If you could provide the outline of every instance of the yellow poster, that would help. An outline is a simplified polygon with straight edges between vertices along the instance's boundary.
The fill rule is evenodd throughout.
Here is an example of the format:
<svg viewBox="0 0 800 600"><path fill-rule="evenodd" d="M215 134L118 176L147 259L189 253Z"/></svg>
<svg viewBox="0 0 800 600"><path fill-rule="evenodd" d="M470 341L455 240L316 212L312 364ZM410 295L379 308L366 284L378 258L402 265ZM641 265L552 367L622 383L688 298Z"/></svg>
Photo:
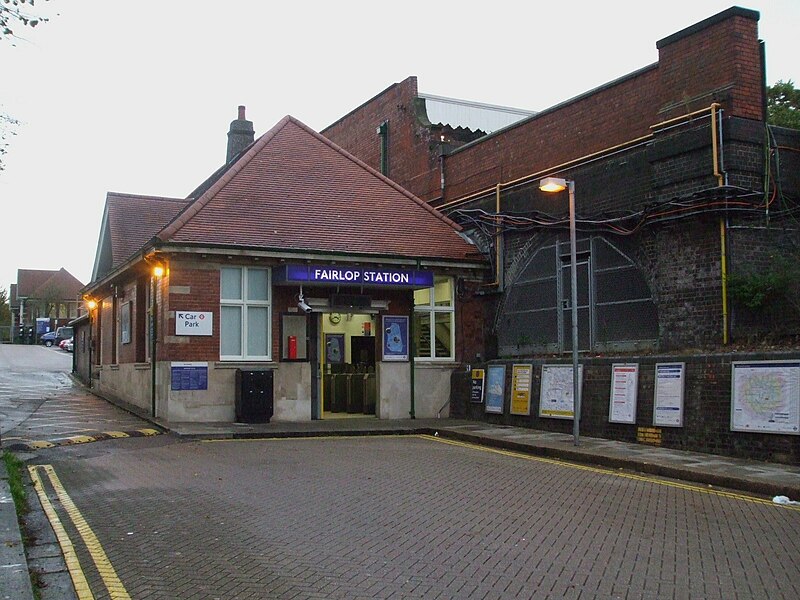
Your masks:
<svg viewBox="0 0 800 600"><path fill-rule="evenodd" d="M510 414L517 415L530 415L531 388L533 375L533 366L529 364L515 364L512 368L512 388Z"/></svg>

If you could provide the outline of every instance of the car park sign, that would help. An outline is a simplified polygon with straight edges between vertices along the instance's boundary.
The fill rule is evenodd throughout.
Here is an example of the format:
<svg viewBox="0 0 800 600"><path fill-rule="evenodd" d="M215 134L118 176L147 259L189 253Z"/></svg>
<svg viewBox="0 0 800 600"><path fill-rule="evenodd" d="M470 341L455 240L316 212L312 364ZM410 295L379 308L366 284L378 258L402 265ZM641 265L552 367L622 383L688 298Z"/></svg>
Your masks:
<svg viewBox="0 0 800 600"><path fill-rule="evenodd" d="M213 335L213 312L175 311L175 335L209 336Z"/></svg>

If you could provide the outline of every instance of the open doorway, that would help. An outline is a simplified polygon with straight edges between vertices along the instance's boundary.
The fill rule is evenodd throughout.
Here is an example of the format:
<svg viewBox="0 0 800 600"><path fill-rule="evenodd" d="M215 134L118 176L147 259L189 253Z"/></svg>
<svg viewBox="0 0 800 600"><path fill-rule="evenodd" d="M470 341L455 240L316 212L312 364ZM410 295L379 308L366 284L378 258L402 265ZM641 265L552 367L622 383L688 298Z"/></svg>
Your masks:
<svg viewBox="0 0 800 600"><path fill-rule="evenodd" d="M376 415L377 392L375 374L376 356L377 352L375 336L377 317L370 314L329 312L321 315L320 340L320 350L319 354L321 379L322 413L323 418L372 417Z"/></svg>

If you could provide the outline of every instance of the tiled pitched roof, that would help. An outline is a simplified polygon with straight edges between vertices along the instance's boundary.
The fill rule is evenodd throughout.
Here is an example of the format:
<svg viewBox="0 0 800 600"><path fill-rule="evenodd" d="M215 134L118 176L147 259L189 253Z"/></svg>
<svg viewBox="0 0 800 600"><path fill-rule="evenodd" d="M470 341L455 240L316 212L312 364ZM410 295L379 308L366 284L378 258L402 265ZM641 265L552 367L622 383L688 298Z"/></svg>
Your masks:
<svg viewBox="0 0 800 600"><path fill-rule="evenodd" d="M458 235L459 226L437 211L294 118L287 116L258 140L210 187L158 235L167 242L399 256L408 257L454 259L475 258L475 249Z"/></svg>
<svg viewBox="0 0 800 600"><path fill-rule="evenodd" d="M186 206L191 200L108 192L107 197L107 212L106 235L110 236L111 260L111 269L116 268L133 256Z"/></svg>
<svg viewBox="0 0 800 600"><path fill-rule="evenodd" d="M33 297L34 291L58 271L52 270L18 269L17 274L17 296L21 298L26 298Z"/></svg>
<svg viewBox="0 0 800 600"><path fill-rule="evenodd" d="M41 298L50 296L53 290L57 290L61 295L61 299L68 300L73 300L77 298L80 290L83 286L81 282L65 269L56 270L45 270L19 269L17 279L17 296L25 298Z"/></svg>

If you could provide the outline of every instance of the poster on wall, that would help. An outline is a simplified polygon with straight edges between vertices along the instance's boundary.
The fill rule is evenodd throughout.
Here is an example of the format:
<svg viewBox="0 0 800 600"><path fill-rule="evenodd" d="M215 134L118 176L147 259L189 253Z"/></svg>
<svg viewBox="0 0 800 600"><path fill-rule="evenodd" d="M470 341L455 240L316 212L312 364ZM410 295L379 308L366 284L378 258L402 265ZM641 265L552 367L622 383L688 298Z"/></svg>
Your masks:
<svg viewBox="0 0 800 600"><path fill-rule="evenodd" d="M176 391L183 391L208 390L208 362L170 362L171 378L171 390Z"/></svg>
<svg viewBox="0 0 800 600"><path fill-rule="evenodd" d="M542 365L539 417L545 417L567 419L574 419L573 384L573 365ZM578 384L579 396L582 392L582 383L583 365L578 365Z"/></svg>
<svg viewBox="0 0 800 600"><path fill-rule="evenodd" d="M472 369L471 374L471 384L470 401L473 403L482 403L484 398L485 371L482 369Z"/></svg>
<svg viewBox="0 0 800 600"><path fill-rule="evenodd" d="M685 363L658 363L655 367L655 381L653 425L664 427L683 427L684 377Z"/></svg>
<svg viewBox="0 0 800 600"><path fill-rule="evenodd" d="M409 325L408 316L403 316L383 315L383 361L409 361Z"/></svg>
<svg viewBox="0 0 800 600"><path fill-rule="evenodd" d="M122 304L121 308L120 323L120 340L122 344L127 344L131 342L131 301Z"/></svg>
<svg viewBox="0 0 800 600"><path fill-rule="evenodd" d="M504 405L505 365L490 365L487 370L486 396L485 413L503 414Z"/></svg>
<svg viewBox="0 0 800 600"><path fill-rule="evenodd" d="M344 362L345 346L345 334L341 333L325 333L325 353L326 363L331 364L341 364Z"/></svg>
<svg viewBox="0 0 800 600"><path fill-rule="evenodd" d="M529 364L514 364L512 367L512 386L510 406L510 414L515 415L530 415L531 400L531 387L533 376L533 366Z"/></svg>
<svg viewBox="0 0 800 600"><path fill-rule="evenodd" d="M776 361L732 362L731 430L763 433L800 434L800 361Z"/></svg>
<svg viewBox="0 0 800 600"><path fill-rule="evenodd" d="M638 364L630 363L628 364L612 364L611 388L609 404L609 423L636 424L636 415L638 380Z"/></svg>

